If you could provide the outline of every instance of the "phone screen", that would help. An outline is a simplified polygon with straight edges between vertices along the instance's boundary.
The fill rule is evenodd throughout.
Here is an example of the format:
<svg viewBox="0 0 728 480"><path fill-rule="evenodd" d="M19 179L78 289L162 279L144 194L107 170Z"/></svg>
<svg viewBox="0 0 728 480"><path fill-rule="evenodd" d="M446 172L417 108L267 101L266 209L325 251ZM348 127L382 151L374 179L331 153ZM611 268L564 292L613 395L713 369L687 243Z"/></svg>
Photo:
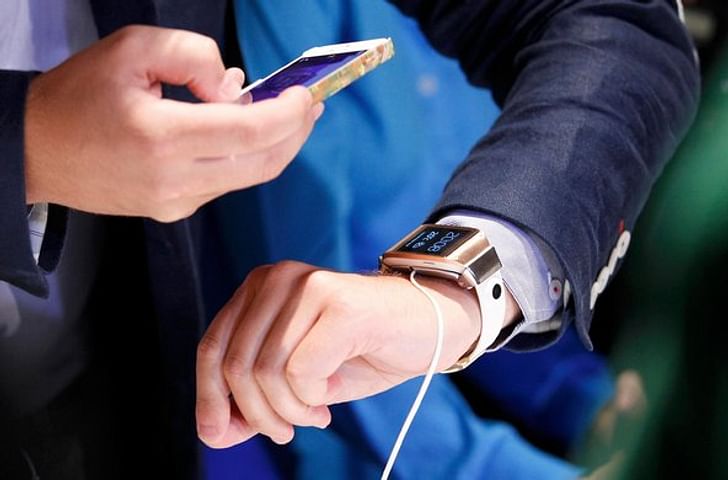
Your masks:
<svg viewBox="0 0 728 480"><path fill-rule="evenodd" d="M362 51L341 53L319 56L303 57L264 81L249 91L253 102L276 97L287 88L296 85L309 87L366 51Z"/></svg>

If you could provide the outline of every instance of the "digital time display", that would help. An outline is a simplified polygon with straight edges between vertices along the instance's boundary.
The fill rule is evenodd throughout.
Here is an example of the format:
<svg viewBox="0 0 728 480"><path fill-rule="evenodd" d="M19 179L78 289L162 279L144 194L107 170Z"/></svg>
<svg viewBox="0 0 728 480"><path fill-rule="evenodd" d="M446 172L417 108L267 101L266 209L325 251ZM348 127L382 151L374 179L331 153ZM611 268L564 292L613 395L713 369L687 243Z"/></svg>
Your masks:
<svg viewBox="0 0 728 480"><path fill-rule="evenodd" d="M399 247L396 251L403 252L418 253L443 257L447 256L461 245L467 240L477 233L477 230L447 226L428 226L416 232Z"/></svg>

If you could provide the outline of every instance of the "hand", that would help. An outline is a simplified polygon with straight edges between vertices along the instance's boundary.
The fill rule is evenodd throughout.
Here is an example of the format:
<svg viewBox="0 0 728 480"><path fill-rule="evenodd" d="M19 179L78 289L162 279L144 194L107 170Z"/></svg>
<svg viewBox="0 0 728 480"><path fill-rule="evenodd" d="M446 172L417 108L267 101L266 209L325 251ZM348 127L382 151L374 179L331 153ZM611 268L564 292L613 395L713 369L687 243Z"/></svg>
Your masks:
<svg viewBox="0 0 728 480"><path fill-rule="evenodd" d="M618 376L615 383L615 390L613 398L601 408L596 417L592 429L593 441L600 444L604 447L611 447L620 422L635 422L642 419L647 407L647 400L642 378L636 370L624 370Z"/></svg>
<svg viewBox="0 0 728 480"><path fill-rule="evenodd" d="M173 221L190 215L204 203L225 193L270 180L276 177L294 157L308 136L323 107L314 104L306 88L294 87L275 99L247 105L232 102L238 99L244 73L238 69L225 70L217 46L212 39L191 32L150 27L134 26L125 28L98 42L32 82L28 95L25 124L27 203L51 202L94 213L146 216L162 221ZM187 86L199 99L209 103L195 104L162 98L162 83Z"/></svg>
<svg viewBox="0 0 728 480"><path fill-rule="evenodd" d="M620 473L624 465L625 457L624 453L620 451L615 453L608 462L596 469L589 475L585 477L579 477L585 480L607 480L620 478Z"/></svg>
<svg viewBox="0 0 728 480"><path fill-rule="evenodd" d="M635 431L643 420L647 407L647 399L642 379L639 373L633 370L623 370L616 379L614 396L600 410L596 416L591 429L584 442L583 449L594 459L602 459L603 465L584 478L590 480L603 480L611 478L617 478L618 474L624 463L624 452L619 444L615 444L615 437L624 436L624 428L628 432ZM619 430L623 432L618 435Z"/></svg>
<svg viewBox="0 0 728 480"><path fill-rule="evenodd" d="M334 273L294 261L255 269L217 316L200 343L197 362L197 421L200 438L211 447L221 448L239 443L259 432L279 443L286 443L293 438L293 425L325 427L331 421L327 405L362 398L383 391L427 371L436 343L436 323L434 310L426 297L412 286L407 278ZM445 324L444 345L439 370L450 368L468 349L479 335L480 319L479 306L473 292L462 289L451 282L419 277L420 282L432 292L443 312ZM509 317L515 318L519 310L509 293Z"/></svg>

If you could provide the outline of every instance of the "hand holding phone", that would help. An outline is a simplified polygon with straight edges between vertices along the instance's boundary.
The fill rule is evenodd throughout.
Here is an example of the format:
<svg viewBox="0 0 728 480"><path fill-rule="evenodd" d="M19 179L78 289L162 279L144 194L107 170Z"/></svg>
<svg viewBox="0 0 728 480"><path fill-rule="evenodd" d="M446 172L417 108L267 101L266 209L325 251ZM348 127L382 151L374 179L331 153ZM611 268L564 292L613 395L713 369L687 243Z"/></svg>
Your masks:
<svg viewBox="0 0 728 480"><path fill-rule="evenodd" d="M291 86L298 85L307 87L311 93L315 103L321 102L388 60L394 55L394 47L391 38L381 38L372 40L315 47L306 51L299 57L270 75L253 83L241 92L241 98L248 98L254 102L276 97L283 91Z"/></svg>

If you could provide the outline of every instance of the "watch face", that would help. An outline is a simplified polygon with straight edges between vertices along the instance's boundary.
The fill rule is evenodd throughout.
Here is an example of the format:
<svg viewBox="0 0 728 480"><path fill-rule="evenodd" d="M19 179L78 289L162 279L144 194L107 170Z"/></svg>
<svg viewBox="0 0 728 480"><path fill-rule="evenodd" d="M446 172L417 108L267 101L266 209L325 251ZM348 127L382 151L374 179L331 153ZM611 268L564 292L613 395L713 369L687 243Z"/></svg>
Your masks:
<svg viewBox="0 0 728 480"><path fill-rule="evenodd" d="M399 252L405 252L446 257L479 231L469 228L457 227L442 225L427 225L421 229L416 231L411 237L404 241L400 247L395 251Z"/></svg>

